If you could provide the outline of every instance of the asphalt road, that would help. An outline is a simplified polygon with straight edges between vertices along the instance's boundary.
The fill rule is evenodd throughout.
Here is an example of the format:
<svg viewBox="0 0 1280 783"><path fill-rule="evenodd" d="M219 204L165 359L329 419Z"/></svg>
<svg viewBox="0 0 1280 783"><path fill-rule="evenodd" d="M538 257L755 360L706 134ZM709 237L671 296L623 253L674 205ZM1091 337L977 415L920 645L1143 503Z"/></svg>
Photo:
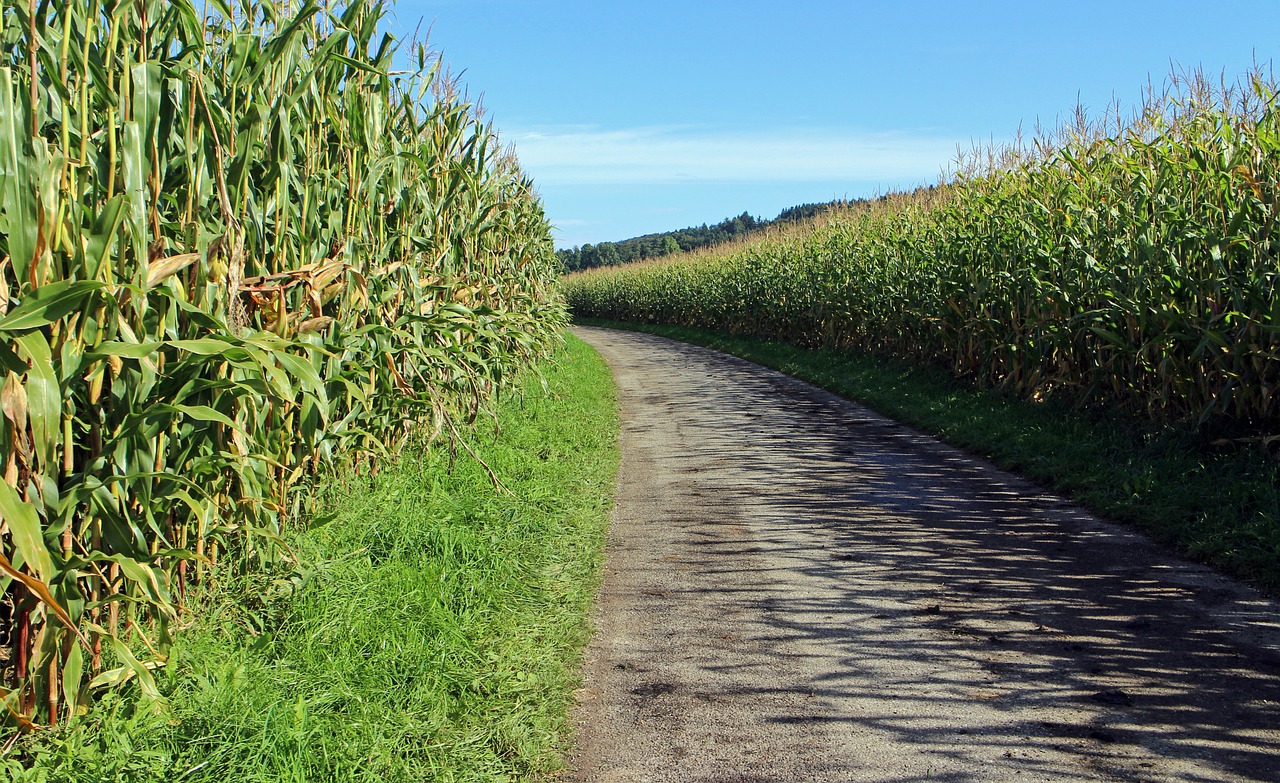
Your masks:
<svg viewBox="0 0 1280 783"><path fill-rule="evenodd" d="M623 454L602 590L575 720L579 739L568 781L643 781L1280 781L1280 614L1275 603L965 454L807 384L725 355L647 335L579 327L614 370L623 409Z"/></svg>

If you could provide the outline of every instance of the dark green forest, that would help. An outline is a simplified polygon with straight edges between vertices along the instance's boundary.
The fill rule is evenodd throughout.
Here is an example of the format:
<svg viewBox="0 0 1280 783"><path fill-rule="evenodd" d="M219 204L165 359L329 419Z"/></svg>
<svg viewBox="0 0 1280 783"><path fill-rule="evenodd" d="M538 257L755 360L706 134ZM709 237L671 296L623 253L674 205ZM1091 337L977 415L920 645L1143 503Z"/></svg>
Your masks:
<svg viewBox="0 0 1280 783"><path fill-rule="evenodd" d="M618 265L722 244L777 224L793 223L813 217L836 206L847 205L852 202L832 201L833 202L802 204L785 209L772 221L754 217L747 212L735 217L727 218L719 223L645 235L615 242L602 242L595 245L587 244L569 249L558 250L557 254L564 270L570 272L598 267Z"/></svg>

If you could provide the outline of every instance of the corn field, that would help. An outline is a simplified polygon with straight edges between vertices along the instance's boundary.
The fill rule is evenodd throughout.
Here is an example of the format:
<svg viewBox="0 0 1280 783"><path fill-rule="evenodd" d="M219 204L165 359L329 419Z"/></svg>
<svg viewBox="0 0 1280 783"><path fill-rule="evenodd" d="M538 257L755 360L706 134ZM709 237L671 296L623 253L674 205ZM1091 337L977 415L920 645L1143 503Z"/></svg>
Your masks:
<svg viewBox="0 0 1280 783"><path fill-rule="evenodd" d="M952 181L846 212L804 234L769 237L742 248L670 262L594 271L566 278L566 293L575 316L698 326L810 345L845 346L943 365L956 374L1030 398L1112 404L1161 422L1177 421L1266 435L1280 430L1280 241L1275 234L1280 208L1280 111L1275 80L1259 71L1237 84L1212 85L1197 73L1173 78L1163 93L1150 93L1140 114L1122 121L1116 113L1096 124L1082 117L1031 143L969 154Z"/></svg>
<svg viewBox="0 0 1280 783"><path fill-rule="evenodd" d="M277 569L290 561L281 526L306 509L317 472L387 453L415 433L446 433L477 414L510 374L552 343L564 321L548 224L531 185L481 114L424 48L414 47L410 71L395 71L396 41L380 32L383 4L356 0L332 7L305 0L141 0L3 1L0 5L0 300L1 515L0 713L11 728L57 723L83 709L96 691L132 680L145 701L160 702L152 672L161 665L188 586L223 569Z"/></svg>

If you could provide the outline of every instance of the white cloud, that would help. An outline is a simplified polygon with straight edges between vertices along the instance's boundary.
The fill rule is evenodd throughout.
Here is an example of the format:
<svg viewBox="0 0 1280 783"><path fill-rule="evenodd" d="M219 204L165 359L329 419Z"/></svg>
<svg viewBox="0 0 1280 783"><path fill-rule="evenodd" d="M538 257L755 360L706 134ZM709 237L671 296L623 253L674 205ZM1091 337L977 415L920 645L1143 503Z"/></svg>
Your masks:
<svg viewBox="0 0 1280 783"><path fill-rule="evenodd" d="M648 184L698 182L783 182L850 180L863 181L934 181L955 158L958 139L908 133L864 133L827 129L787 129L770 131L717 133L709 130L674 127L650 127L615 130L570 126L503 133L504 139L514 142L522 166L542 184Z"/></svg>

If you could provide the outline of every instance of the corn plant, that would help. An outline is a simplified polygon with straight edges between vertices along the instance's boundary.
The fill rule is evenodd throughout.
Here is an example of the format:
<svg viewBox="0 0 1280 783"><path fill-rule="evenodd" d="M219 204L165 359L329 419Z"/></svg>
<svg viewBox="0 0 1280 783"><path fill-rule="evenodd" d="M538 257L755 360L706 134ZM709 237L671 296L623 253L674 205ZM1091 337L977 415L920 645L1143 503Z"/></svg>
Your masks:
<svg viewBox="0 0 1280 783"><path fill-rule="evenodd" d="M1260 71L1233 85L1212 86L1196 73L1172 79L1165 93L1151 94L1136 117L1091 123L1082 116L1022 147L975 151L952 181L851 210L799 237L769 238L748 247L670 262L590 272L566 278L566 293L575 314L708 327L814 345L848 346L941 364L958 374L1026 396L1118 405L1158 421L1179 421L1265 438L1280 426L1280 318L1277 219L1280 214L1280 108L1275 80Z"/></svg>
<svg viewBox="0 0 1280 783"><path fill-rule="evenodd" d="M307 0L214 0L204 9L187 0L88 0L60 3L0 1L0 334L0 464L0 585L0 700L11 727L54 723L84 708L95 691L133 680L144 701L161 702L154 680L188 584L230 568L248 571L286 567L292 557L281 536L288 519L306 510L311 475L396 449L415 432L436 433L478 413L513 371L548 347L564 320L547 221L530 184L482 116L424 47L414 48L410 72L393 71L397 42L380 31L385 6L360 0L332 7Z"/></svg>

